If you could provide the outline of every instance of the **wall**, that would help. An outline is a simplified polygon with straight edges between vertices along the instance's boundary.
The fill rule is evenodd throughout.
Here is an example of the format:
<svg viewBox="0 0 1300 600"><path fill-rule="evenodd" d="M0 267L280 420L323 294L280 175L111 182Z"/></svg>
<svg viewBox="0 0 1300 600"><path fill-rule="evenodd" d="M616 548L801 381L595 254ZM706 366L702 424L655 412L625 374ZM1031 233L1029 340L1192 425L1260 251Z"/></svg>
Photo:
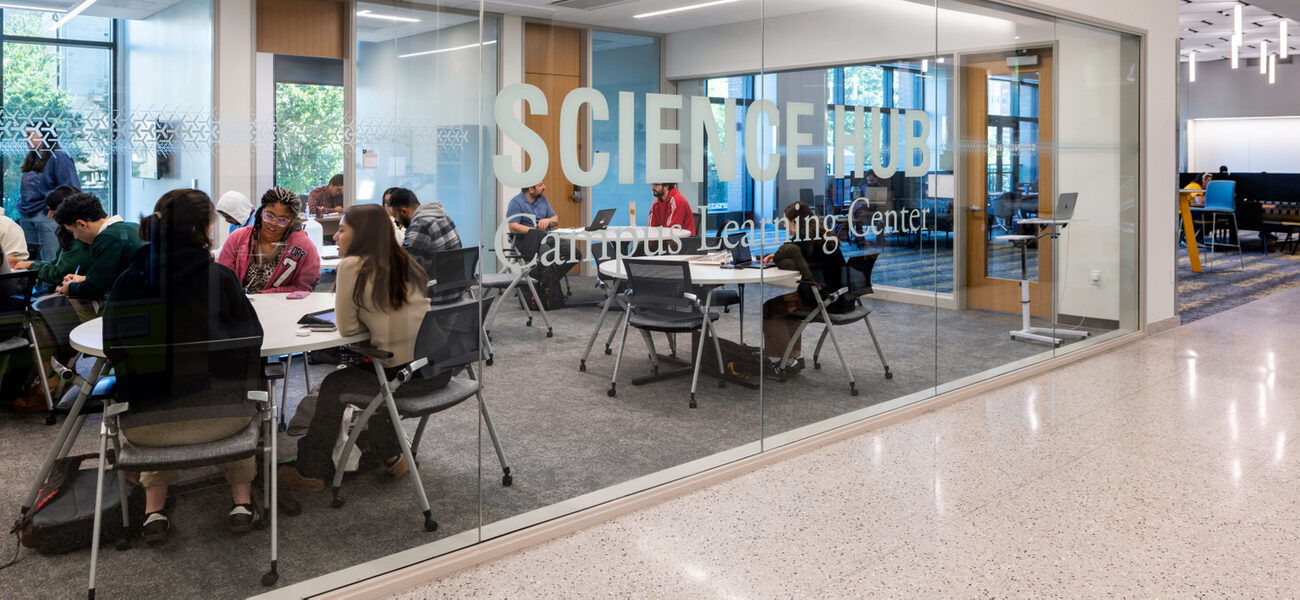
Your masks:
<svg viewBox="0 0 1300 600"><path fill-rule="evenodd" d="M145 20L127 20L122 48L125 67L125 112L133 122L161 120L174 126L181 137L199 121L205 119L211 114L213 93L213 12L209 0L186 0L157 13ZM139 179L131 176L129 166L124 170L125 198L120 203L122 215L130 221L150 212L158 197L168 190L197 184L198 189L211 190L212 162L211 146L204 141L184 144L181 152L173 157L170 176L160 179Z"/></svg>
<svg viewBox="0 0 1300 600"><path fill-rule="evenodd" d="M1300 117L1263 117L1257 118L1209 119L1188 121L1186 134L1189 172L1217 172L1220 165L1227 165L1232 172L1252 173L1257 172L1286 173L1300 173L1300 154L1296 153L1296 140L1300 138Z"/></svg>
<svg viewBox="0 0 1300 600"><path fill-rule="evenodd" d="M1246 60L1241 60L1237 70L1233 70L1227 60L1197 63L1197 82L1187 82L1187 62L1180 63L1178 77L1179 110L1181 119L1243 117L1300 116L1300 106L1296 100L1300 95L1300 62L1276 65L1276 84L1268 84L1266 75L1259 74L1257 66L1248 66Z"/></svg>
<svg viewBox="0 0 1300 600"><path fill-rule="evenodd" d="M249 138L254 112L254 45L253 0L214 0L216 30L215 34L214 57L216 100L215 113L221 117L221 138L237 140L214 147L212 194L217 197L226 191L233 190L241 192L251 199L259 198L254 180L253 145Z"/></svg>

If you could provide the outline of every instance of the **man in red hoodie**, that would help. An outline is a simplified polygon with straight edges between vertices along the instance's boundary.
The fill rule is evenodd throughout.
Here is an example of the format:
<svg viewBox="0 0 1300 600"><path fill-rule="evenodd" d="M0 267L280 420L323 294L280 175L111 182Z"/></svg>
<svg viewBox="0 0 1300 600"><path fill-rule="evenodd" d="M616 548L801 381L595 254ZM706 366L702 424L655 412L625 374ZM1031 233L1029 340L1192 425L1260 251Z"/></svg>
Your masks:
<svg viewBox="0 0 1300 600"><path fill-rule="evenodd" d="M690 232L692 236L696 235L696 228L693 208L677 189L675 183L656 183L651 185L655 199L652 205L649 220L650 226L670 227L677 226Z"/></svg>

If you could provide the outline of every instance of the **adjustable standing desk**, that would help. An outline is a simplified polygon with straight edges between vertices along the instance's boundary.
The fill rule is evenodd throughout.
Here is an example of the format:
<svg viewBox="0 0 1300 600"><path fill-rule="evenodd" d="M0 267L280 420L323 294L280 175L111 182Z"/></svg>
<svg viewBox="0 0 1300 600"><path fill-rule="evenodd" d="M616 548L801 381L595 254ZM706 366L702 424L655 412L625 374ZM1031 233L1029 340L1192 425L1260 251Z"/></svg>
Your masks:
<svg viewBox="0 0 1300 600"><path fill-rule="evenodd" d="M1022 277L1020 281L1022 312L1022 329L1010 331L1010 337L1014 340L1028 340L1048 343L1059 347L1063 340L1057 336L1085 338L1090 334L1085 331L1031 326L1029 282L1027 274L1027 248L1030 242L1048 237L1057 239L1061 230L1075 219L1030 218L1017 221L1017 223L1034 226L1039 230L1036 234L1018 234L995 236L996 240L1009 242L1020 249ZM1055 318L1053 311L1053 323Z"/></svg>

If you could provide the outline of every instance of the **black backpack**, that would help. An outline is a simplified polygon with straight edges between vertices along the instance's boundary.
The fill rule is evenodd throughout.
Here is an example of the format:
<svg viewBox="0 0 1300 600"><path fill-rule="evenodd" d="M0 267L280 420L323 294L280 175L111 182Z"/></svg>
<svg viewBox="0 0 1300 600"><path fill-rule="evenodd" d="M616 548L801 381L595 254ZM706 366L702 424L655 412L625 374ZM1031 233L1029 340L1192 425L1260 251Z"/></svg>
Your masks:
<svg viewBox="0 0 1300 600"><path fill-rule="evenodd" d="M88 458L97 458L97 454L84 454L57 459L31 510L15 524L13 532L21 535L22 544L43 554L61 554L89 547L92 541L96 482L96 469L80 469L81 463ZM128 508L131 526L128 530L123 527L117 474L109 472L105 475L102 506L101 543L124 539L142 524L144 504L143 489L129 477Z"/></svg>
<svg viewBox="0 0 1300 600"><path fill-rule="evenodd" d="M540 298L541 306L547 310L554 310L564 306L567 299L562 290L560 278L557 267L551 266L542 266L538 264L529 273L535 281L534 285ZM521 285L522 292L530 310L537 310L539 299L534 297L530 290L526 285ZM563 267L567 270L568 264Z"/></svg>

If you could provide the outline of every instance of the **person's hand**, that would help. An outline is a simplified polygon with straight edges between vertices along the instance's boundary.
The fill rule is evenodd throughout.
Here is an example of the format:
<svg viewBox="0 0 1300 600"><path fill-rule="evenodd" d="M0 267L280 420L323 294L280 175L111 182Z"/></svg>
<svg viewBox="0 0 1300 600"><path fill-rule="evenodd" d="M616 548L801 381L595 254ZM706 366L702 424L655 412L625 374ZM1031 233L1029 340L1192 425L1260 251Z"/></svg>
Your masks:
<svg viewBox="0 0 1300 600"><path fill-rule="evenodd" d="M65 276L63 281L65 286L70 283L82 282L87 278L81 275L73 274L69 274Z"/></svg>
<svg viewBox="0 0 1300 600"><path fill-rule="evenodd" d="M11 265L12 268L16 270L25 270L30 268L34 263L34 261L19 261Z"/></svg>
<svg viewBox="0 0 1300 600"><path fill-rule="evenodd" d="M18 257L6 255L7 261L11 269L19 270L20 269L25 269L26 267L17 266L25 262Z"/></svg>
<svg viewBox="0 0 1300 600"><path fill-rule="evenodd" d="M774 254L769 254L762 257L762 262L765 264L774 264Z"/></svg>
<svg viewBox="0 0 1300 600"><path fill-rule="evenodd" d="M67 282L59 286L55 291L57 293L63 295L67 295L69 291Z"/></svg>

